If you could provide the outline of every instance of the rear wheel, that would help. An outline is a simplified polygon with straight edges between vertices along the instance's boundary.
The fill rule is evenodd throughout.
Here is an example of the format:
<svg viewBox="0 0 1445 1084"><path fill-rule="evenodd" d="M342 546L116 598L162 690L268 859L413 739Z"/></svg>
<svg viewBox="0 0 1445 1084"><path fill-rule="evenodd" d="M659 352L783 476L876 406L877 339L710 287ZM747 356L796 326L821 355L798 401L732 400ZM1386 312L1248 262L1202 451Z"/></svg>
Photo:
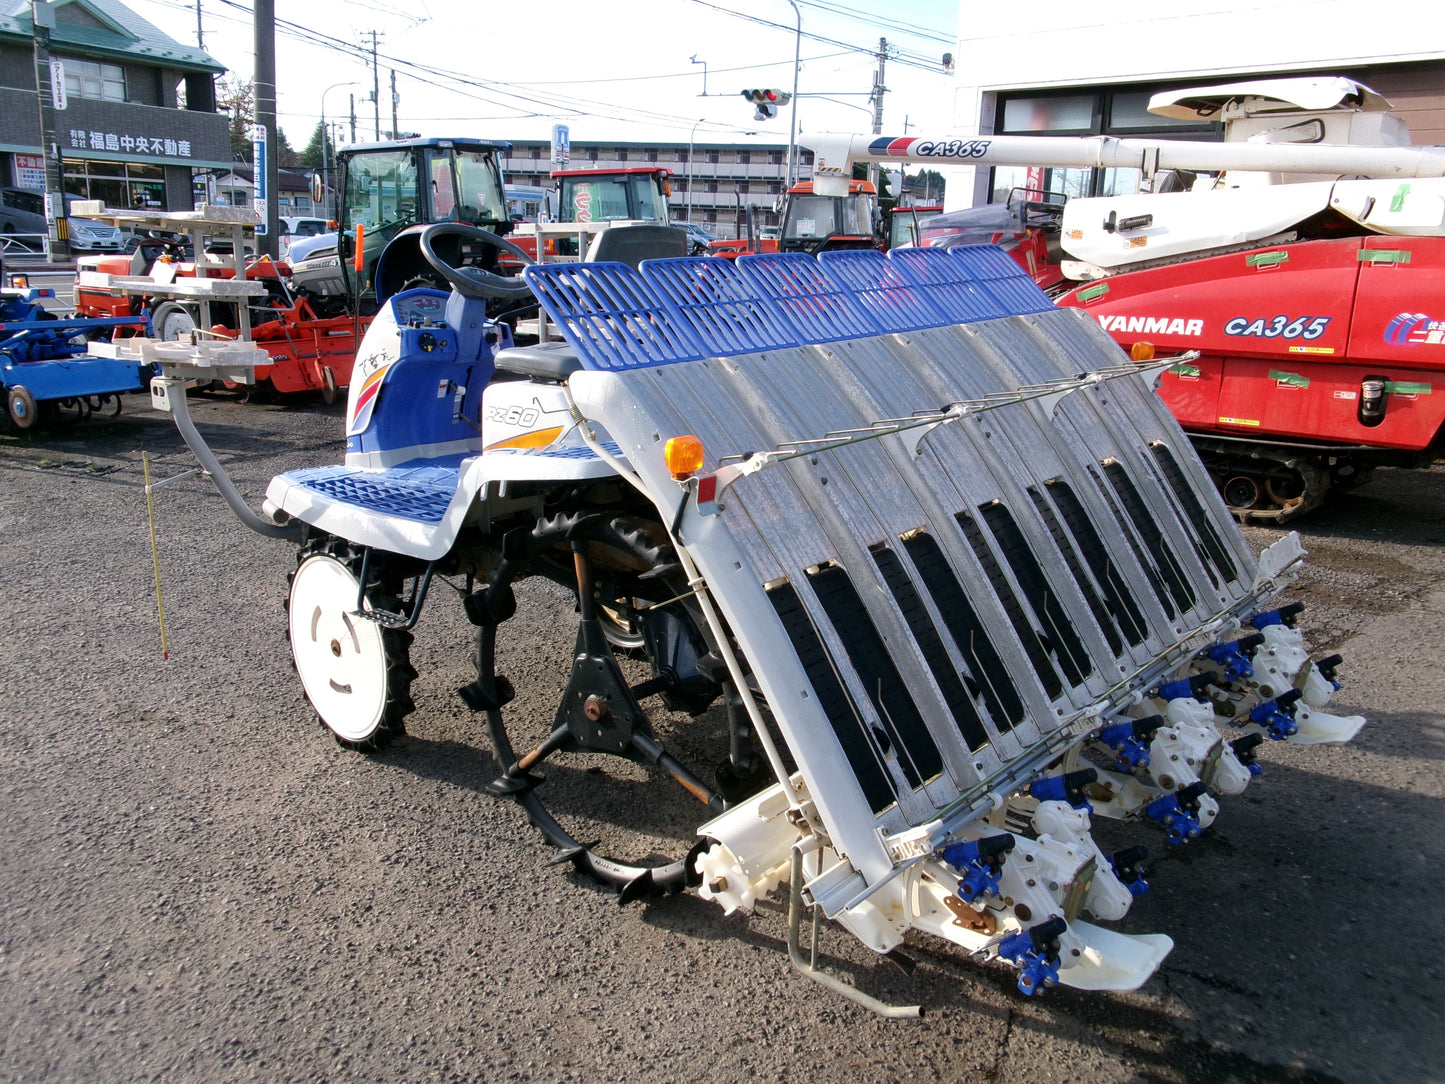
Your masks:
<svg viewBox="0 0 1445 1084"><path fill-rule="evenodd" d="M156 306L151 315L151 322L155 337L164 341L180 341L186 339L198 326L194 316L187 308L175 302L167 301Z"/></svg>
<svg viewBox="0 0 1445 1084"><path fill-rule="evenodd" d="M404 719L413 709L409 688L416 674L409 661L410 632L386 627L365 616L367 612L395 610L395 600L382 593L378 584L372 583L358 613L360 558L343 544L330 543L303 548L296 573L291 577L288 601L288 633L293 661L308 698L323 723L341 745L367 751L378 750L405 731Z"/></svg>

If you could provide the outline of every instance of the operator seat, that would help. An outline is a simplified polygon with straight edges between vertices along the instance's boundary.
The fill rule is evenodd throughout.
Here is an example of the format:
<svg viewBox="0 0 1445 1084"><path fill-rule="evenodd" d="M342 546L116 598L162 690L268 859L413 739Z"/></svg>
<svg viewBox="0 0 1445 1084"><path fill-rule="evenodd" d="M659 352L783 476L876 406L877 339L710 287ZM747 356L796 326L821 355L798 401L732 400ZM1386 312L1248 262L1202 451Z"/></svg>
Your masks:
<svg viewBox="0 0 1445 1084"><path fill-rule="evenodd" d="M689 242L686 230L680 227L660 225L633 225L612 227L598 234L589 247L586 260L590 262L615 261L624 263L636 269L642 260L688 256Z"/></svg>

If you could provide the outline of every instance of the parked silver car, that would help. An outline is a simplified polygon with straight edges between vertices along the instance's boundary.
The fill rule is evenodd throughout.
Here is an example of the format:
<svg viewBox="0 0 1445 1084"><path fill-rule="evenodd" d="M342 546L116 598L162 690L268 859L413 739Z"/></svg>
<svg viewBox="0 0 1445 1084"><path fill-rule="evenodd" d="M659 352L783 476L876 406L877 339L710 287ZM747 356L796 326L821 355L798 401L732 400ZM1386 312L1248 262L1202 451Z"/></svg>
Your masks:
<svg viewBox="0 0 1445 1084"><path fill-rule="evenodd" d="M48 232L43 193L15 187L2 187L0 191L0 234L11 236L16 247L40 251L43 247L42 239ZM121 252L125 246L125 239L118 228L83 217L68 218L71 250L78 253L98 253Z"/></svg>

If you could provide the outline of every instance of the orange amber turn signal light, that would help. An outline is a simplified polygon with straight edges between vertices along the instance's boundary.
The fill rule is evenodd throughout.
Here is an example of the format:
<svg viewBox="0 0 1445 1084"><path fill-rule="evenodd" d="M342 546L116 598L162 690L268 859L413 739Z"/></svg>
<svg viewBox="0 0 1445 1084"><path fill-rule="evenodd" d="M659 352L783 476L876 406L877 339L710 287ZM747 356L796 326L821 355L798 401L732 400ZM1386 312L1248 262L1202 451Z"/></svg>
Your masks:
<svg viewBox="0 0 1445 1084"><path fill-rule="evenodd" d="M664 461L669 471L675 479L685 479L703 466L704 450L702 443L696 436L687 435L670 438L664 447Z"/></svg>

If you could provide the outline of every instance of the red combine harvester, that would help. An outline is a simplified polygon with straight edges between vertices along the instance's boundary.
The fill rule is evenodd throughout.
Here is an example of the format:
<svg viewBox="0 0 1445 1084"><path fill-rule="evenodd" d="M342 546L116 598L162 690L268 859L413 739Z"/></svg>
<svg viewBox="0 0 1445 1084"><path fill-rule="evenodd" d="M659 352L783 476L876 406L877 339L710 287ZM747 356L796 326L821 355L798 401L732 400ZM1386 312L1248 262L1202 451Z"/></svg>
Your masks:
<svg viewBox="0 0 1445 1084"><path fill-rule="evenodd" d="M841 191L855 161L1134 168L1166 191L1070 200L1062 214L1060 271L1069 279L1057 303L1086 309L1122 345L1141 354L1196 350L1200 356L1165 373L1159 392L1186 430L1228 503L1241 519L1280 523L1315 507L1329 489L1357 486L1378 466L1428 463L1441 444L1445 409L1445 148L1411 146L1406 128L1376 93L1348 79L1314 78L1251 82L1155 95L1150 110L1175 117L1209 116L1225 122L1224 142L1204 142L1094 137L983 137L973 140L857 137L815 141L817 185Z"/></svg>
<svg viewBox="0 0 1445 1084"><path fill-rule="evenodd" d="M1066 197L1059 194L1014 188L1007 201L937 215L920 223L918 244L923 247L951 247L976 244L993 244L1003 249L1026 270L1039 287L1052 294L1067 284L1060 266L1059 224Z"/></svg>

